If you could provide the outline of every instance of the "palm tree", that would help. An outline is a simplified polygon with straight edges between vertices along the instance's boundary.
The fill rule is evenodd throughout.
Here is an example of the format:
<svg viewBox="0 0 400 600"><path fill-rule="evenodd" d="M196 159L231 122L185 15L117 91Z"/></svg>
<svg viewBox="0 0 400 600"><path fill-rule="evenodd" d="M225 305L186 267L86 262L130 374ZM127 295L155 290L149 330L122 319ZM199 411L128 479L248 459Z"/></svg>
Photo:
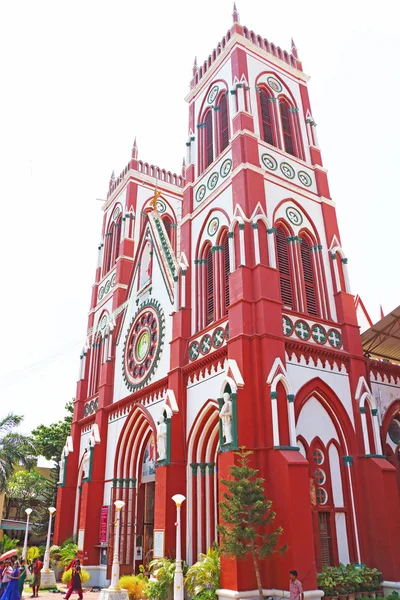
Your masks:
<svg viewBox="0 0 400 600"><path fill-rule="evenodd" d="M0 420L0 492L4 492L9 478L12 474L16 465L21 464L28 469L34 466L35 462L34 458L36 451L32 438L21 434L15 431L15 428L19 426L23 420L23 416L17 415L10 413Z"/></svg>

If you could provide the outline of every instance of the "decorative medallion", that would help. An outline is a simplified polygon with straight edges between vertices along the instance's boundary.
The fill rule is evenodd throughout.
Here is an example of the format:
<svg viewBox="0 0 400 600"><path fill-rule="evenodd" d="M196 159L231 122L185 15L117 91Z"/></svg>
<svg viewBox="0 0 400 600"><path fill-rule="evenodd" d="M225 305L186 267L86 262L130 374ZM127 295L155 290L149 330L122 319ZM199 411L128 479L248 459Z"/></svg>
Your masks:
<svg viewBox="0 0 400 600"><path fill-rule="evenodd" d="M196 341L195 341L191 343L189 347L189 357L192 361L197 359L199 355L199 343Z"/></svg>
<svg viewBox="0 0 400 600"><path fill-rule="evenodd" d="M108 280L105 285L104 288L104 293L107 295L111 288L111 280Z"/></svg>
<svg viewBox="0 0 400 600"><path fill-rule="evenodd" d="M223 328L219 327L214 330L212 338L214 348L215 347L216 348L220 347L223 343L224 342L225 332Z"/></svg>
<svg viewBox="0 0 400 600"><path fill-rule="evenodd" d="M210 351L212 343L211 342L211 338L209 334L205 334L201 340L200 345L200 349L202 354L205 355Z"/></svg>
<svg viewBox="0 0 400 600"><path fill-rule="evenodd" d="M400 444L400 423L398 418L394 417L391 422L388 428L388 433L390 437L390 438L396 445Z"/></svg>
<svg viewBox="0 0 400 600"><path fill-rule="evenodd" d="M297 336L301 339L305 341L309 339L311 334L310 328L308 324L304 321L302 320L298 320L295 325L295 332Z"/></svg>
<svg viewBox="0 0 400 600"><path fill-rule="evenodd" d="M115 272L112 277L111 280L111 287L114 287L116 280L116 272Z"/></svg>
<svg viewBox="0 0 400 600"><path fill-rule="evenodd" d="M94 410L98 410L99 404L98 398L96 398L96 400L94 402Z"/></svg>
<svg viewBox="0 0 400 600"><path fill-rule="evenodd" d="M320 325L316 324L312 326L312 337L316 343L320 344L321 345L326 343L327 337L326 330Z"/></svg>
<svg viewBox="0 0 400 600"><path fill-rule="evenodd" d="M108 323L108 318L107 314L104 314L100 321L99 328L100 330L104 330L106 327Z"/></svg>
<svg viewBox="0 0 400 600"><path fill-rule="evenodd" d="M133 391L141 388L150 380L156 369L161 355L164 338L165 318L161 307L158 302L151 300L143 304L133 318L125 342L123 357L123 368L124 378L129 389Z"/></svg>
<svg viewBox="0 0 400 600"><path fill-rule="evenodd" d="M204 198L206 193L206 188L204 184L201 184L197 190L196 195L196 200L197 202L201 202Z"/></svg>
<svg viewBox="0 0 400 600"><path fill-rule="evenodd" d="M211 219L208 225L207 230L209 236L214 236L218 229L219 225L219 219L216 217L215 217Z"/></svg>
<svg viewBox="0 0 400 600"><path fill-rule="evenodd" d="M212 104L215 100L217 96L219 91L219 87L218 85L214 85L211 89L208 95L207 100L208 104Z"/></svg>
<svg viewBox="0 0 400 600"><path fill-rule="evenodd" d="M331 328L328 332L328 340L330 345L335 348L340 348L342 345L342 341L340 333L336 330Z"/></svg>
<svg viewBox="0 0 400 600"><path fill-rule="evenodd" d="M159 199L158 199L156 203L156 208L157 212L161 214L165 212L166 210L166 205L164 201Z"/></svg>
<svg viewBox="0 0 400 600"><path fill-rule="evenodd" d="M284 315L282 318L283 332L285 336L289 336L292 335L293 331L293 323L290 318Z"/></svg>
<svg viewBox="0 0 400 600"><path fill-rule="evenodd" d="M85 417L89 415L89 403L88 403L84 405L84 415Z"/></svg>
<svg viewBox="0 0 400 600"><path fill-rule="evenodd" d="M213 190L216 186L218 182L219 176L217 172L213 172L210 176L207 182L207 187L211 190Z"/></svg>
<svg viewBox="0 0 400 600"><path fill-rule="evenodd" d="M103 298L104 294L104 286L102 286L99 290L98 295L98 299L101 300Z"/></svg>
<svg viewBox="0 0 400 600"><path fill-rule="evenodd" d="M303 217L300 211L296 208L292 206L291 206L286 209L286 213L287 217L291 223L297 226L300 226L303 222Z"/></svg>
<svg viewBox="0 0 400 600"><path fill-rule="evenodd" d="M121 212L121 206L119 205L118 204L115 208L112 218L115 222L118 218Z"/></svg>
<svg viewBox="0 0 400 600"><path fill-rule="evenodd" d="M276 170L278 165L277 162L274 157L269 154L266 153L262 155L261 159L265 167L270 170L274 171Z"/></svg>
<svg viewBox="0 0 400 600"><path fill-rule="evenodd" d="M225 177L230 173L232 166L232 160L229 158L228 158L224 160L220 168L220 173L221 177Z"/></svg>
<svg viewBox="0 0 400 600"><path fill-rule="evenodd" d="M228 340L229 340L229 324L227 324L225 330L225 339Z"/></svg>
<svg viewBox="0 0 400 600"><path fill-rule="evenodd" d="M294 179L295 175L295 172L291 165L285 162L284 162L280 164L280 169L284 176L290 179Z"/></svg>
<svg viewBox="0 0 400 600"><path fill-rule="evenodd" d="M303 171L299 171L297 174L298 178L303 185L307 187L309 187L312 185L312 181L311 177L307 173Z"/></svg>
<svg viewBox="0 0 400 600"><path fill-rule="evenodd" d="M267 79L267 83L271 89L278 93L282 91L282 86L279 81L272 77L268 77Z"/></svg>

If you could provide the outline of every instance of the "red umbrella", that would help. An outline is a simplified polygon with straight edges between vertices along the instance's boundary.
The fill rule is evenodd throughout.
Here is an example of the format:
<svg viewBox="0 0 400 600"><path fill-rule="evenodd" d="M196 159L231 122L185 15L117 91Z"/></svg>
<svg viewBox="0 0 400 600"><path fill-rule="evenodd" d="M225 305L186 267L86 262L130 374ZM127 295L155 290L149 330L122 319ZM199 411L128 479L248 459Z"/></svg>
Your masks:
<svg viewBox="0 0 400 600"><path fill-rule="evenodd" d="M17 556L18 554L18 549L13 549L6 552L0 556L0 561L3 561L13 556Z"/></svg>

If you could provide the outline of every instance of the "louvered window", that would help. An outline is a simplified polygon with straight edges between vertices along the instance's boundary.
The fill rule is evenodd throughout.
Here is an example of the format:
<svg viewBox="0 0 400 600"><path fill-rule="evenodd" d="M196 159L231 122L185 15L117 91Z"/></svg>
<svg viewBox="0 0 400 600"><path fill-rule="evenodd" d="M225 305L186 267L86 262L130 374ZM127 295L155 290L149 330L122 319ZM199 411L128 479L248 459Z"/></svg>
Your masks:
<svg viewBox="0 0 400 600"><path fill-rule="evenodd" d="M211 109L207 114L205 118L204 136L205 142L205 169L213 162L213 129L212 114Z"/></svg>
<svg viewBox="0 0 400 600"><path fill-rule="evenodd" d="M224 297L224 315L227 314L227 310L229 306L230 302L229 283L230 266L229 255L229 242L228 235L225 236L223 243L223 275Z"/></svg>
<svg viewBox="0 0 400 600"><path fill-rule="evenodd" d="M214 321L214 296L213 273L213 255L210 248L208 251L206 260L207 260L206 266L207 270L206 277L206 290L207 294L206 303L206 324L208 325Z"/></svg>
<svg viewBox="0 0 400 600"><path fill-rule="evenodd" d="M292 283L291 265L290 264L288 252L288 244L287 237L283 229L279 228L278 227L276 235L277 251L278 266L280 277L280 285L282 301L285 307L294 308L293 302Z"/></svg>
<svg viewBox="0 0 400 600"><path fill-rule="evenodd" d="M115 263L119 255L120 248L121 234L122 219L120 218L118 222L115 225L115 230L116 232L115 237L114 258L114 263Z"/></svg>
<svg viewBox="0 0 400 600"><path fill-rule="evenodd" d="M292 155L295 155L294 148L292 127L290 117L289 109L288 105L283 101L280 105L281 120L284 140L284 148L286 152Z"/></svg>
<svg viewBox="0 0 400 600"><path fill-rule="evenodd" d="M319 535L320 541L321 561L323 566L328 566L332 565L331 538L330 534L329 519L329 513L325 512L320 512L318 516L319 518Z"/></svg>
<svg viewBox="0 0 400 600"><path fill-rule="evenodd" d="M225 95L221 99L219 104L220 108L220 149L221 153L228 145L229 141L228 114L227 99Z"/></svg>
<svg viewBox="0 0 400 600"><path fill-rule="evenodd" d="M103 274L106 274L110 270L111 264L113 246L114 228L114 224L112 224L110 228L110 230L106 235L105 247L104 258L104 267Z"/></svg>
<svg viewBox="0 0 400 600"><path fill-rule="evenodd" d="M318 316L317 303L316 296L314 271L311 254L310 245L309 241L305 238L302 238L301 249L301 255L306 301L306 307L307 313L314 316Z"/></svg>
<svg viewBox="0 0 400 600"><path fill-rule="evenodd" d="M271 106L269 97L267 93L263 90L261 90L260 97L261 114L262 126L262 134L263 140L272 145L274 145L273 136L273 132L271 116Z"/></svg>

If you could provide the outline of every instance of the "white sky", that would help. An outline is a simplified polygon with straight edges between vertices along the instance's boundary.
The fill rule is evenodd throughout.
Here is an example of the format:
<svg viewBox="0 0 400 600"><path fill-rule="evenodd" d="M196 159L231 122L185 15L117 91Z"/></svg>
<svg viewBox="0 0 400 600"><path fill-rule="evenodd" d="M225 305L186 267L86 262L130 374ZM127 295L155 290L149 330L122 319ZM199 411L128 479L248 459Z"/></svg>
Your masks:
<svg viewBox="0 0 400 600"><path fill-rule="evenodd" d="M26 415L25 430L62 418L64 405L75 393L79 352L84 340L102 218L101 204L94 198L104 198L113 167L118 174L129 160L133 138L137 135L140 157L171 170L180 171L187 133L187 109L185 101L195 54L202 63L231 25L232 0L155 0L151 2L115 0L45 1L22 0L0 4L0 71L2 86L0 105L0 190L3 215L0 240L2 337L0 355L0 416L9 410ZM398 108L399 84L399 0L274 1L238 0L241 23L289 51L291 35L295 39L305 72L312 76L309 89L325 165L329 170L331 193L336 202L343 246L348 256L352 291L361 295L374 321L378 318L380 302L386 313L399 304L398 246L400 209L395 182L399 169L400 118Z"/></svg>

